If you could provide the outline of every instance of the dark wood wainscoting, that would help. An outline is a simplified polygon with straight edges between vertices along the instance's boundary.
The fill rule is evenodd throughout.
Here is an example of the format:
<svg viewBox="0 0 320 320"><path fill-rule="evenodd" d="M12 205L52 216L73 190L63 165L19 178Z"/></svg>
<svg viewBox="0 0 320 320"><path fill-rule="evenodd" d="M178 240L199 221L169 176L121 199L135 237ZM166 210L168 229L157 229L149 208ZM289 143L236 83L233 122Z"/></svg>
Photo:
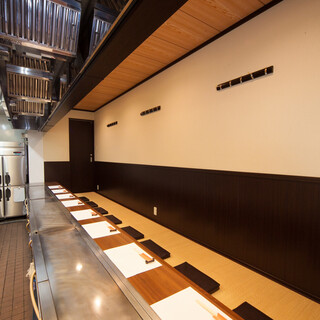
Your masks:
<svg viewBox="0 0 320 320"><path fill-rule="evenodd" d="M99 193L149 218L256 270L320 302L320 179L314 178L207 170L100 162L96 162L95 177L100 189ZM153 215L153 206L158 207L158 216Z"/></svg>
<svg viewBox="0 0 320 320"><path fill-rule="evenodd" d="M68 189L71 190L71 176L70 163L69 161L63 162L62 161L52 162L45 161L44 164L44 172L45 182L57 182L61 184Z"/></svg>

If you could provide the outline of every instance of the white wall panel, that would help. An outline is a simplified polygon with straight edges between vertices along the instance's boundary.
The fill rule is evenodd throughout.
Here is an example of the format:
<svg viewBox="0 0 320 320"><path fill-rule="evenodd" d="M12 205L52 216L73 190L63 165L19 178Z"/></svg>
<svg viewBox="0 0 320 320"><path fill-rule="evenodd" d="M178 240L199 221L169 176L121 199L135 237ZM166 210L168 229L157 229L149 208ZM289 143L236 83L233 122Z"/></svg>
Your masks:
<svg viewBox="0 0 320 320"><path fill-rule="evenodd" d="M274 7L258 16L126 94L95 113L95 160L102 161L211 169L237 171L316 176L320 176L320 97L319 93L320 71L320 32L320 0L285 0ZM274 74L221 91L214 90L217 84L260 69L274 64ZM139 112L161 104L161 111L147 116L141 117ZM106 124L115 121L120 123L116 126L107 128Z"/></svg>
<svg viewBox="0 0 320 320"><path fill-rule="evenodd" d="M44 133L32 130L28 131L28 146L29 168L29 182L32 183L43 183L44 181L44 174L43 151L43 134Z"/></svg>

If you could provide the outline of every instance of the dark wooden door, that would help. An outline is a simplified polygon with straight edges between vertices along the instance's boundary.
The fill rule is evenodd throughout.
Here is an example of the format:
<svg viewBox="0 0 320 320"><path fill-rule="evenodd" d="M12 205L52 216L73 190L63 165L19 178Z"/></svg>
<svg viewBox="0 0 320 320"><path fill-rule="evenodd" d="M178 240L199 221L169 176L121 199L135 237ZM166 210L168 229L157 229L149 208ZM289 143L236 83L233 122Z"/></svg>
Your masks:
<svg viewBox="0 0 320 320"><path fill-rule="evenodd" d="M71 192L89 192L94 190L94 122L90 120L69 119L69 131L70 153L71 181Z"/></svg>

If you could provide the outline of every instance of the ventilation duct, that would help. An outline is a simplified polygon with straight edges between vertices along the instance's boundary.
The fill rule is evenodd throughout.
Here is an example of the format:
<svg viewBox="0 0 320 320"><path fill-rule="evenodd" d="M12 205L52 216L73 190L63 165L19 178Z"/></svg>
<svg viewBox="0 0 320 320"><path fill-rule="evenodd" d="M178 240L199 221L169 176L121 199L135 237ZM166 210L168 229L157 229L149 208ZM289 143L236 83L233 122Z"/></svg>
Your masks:
<svg viewBox="0 0 320 320"><path fill-rule="evenodd" d="M75 56L77 47L80 23L80 14L81 6L77 1L71 0L1 0L0 7L0 36L16 42L22 45L65 55L71 56Z"/></svg>
<svg viewBox="0 0 320 320"><path fill-rule="evenodd" d="M112 24L116 18L117 14L115 14L106 8L105 8L100 5L96 4L97 8L94 9L93 16L92 29L91 33L89 51L89 55L91 55L94 50L97 46L101 40L108 31Z"/></svg>
<svg viewBox="0 0 320 320"><path fill-rule="evenodd" d="M41 100L41 102L50 102L52 97L52 74L45 71L7 64L6 68L7 72L7 86L8 96L12 98L34 101Z"/></svg>
<svg viewBox="0 0 320 320"><path fill-rule="evenodd" d="M51 69L51 61L46 59L39 59L31 57L18 55L14 54L12 57L12 64L18 66L35 69L49 72Z"/></svg>
<svg viewBox="0 0 320 320"><path fill-rule="evenodd" d="M11 112L14 114L24 115L29 116L43 116L45 111L45 103L32 102L28 101L21 101L17 100L17 101L10 103Z"/></svg>

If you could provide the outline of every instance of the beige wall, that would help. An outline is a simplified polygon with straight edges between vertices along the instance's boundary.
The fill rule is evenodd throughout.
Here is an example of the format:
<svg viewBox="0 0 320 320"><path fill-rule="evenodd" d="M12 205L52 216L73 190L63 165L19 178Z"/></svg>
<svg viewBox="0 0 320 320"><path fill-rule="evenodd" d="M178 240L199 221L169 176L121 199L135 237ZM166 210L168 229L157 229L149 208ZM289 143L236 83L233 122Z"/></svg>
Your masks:
<svg viewBox="0 0 320 320"><path fill-rule="evenodd" d="M44 183L44 173L43 150L43 132L39 132L34 130L28 130L28 146L29 168L29 183Z"/></svg>
<svg viewBox="0 0 320 320"><path fill-rule="evenodd" d="M48 132L44 133L43 140L43 153L44 161L69 161L69 118L82 119L94 120L94 114L91 112L87 112L72 110L63 118L52 128Z"/></svg>
<svg viewBox="0 0 320 320"><path fill-rule="evenodd" d="M319 39L320 21L320 0L285 0L279 4L148 81L95 113L95 161L104 161L224 170L316 176L320 176L320 90L320 43ZM274 64L275 74L218 92L214 89L217 84ZM138 115L141 111L161 104L161 111L144 117ZM120 123L116 126L107 129L106 124L115 121Z"/></svg>

